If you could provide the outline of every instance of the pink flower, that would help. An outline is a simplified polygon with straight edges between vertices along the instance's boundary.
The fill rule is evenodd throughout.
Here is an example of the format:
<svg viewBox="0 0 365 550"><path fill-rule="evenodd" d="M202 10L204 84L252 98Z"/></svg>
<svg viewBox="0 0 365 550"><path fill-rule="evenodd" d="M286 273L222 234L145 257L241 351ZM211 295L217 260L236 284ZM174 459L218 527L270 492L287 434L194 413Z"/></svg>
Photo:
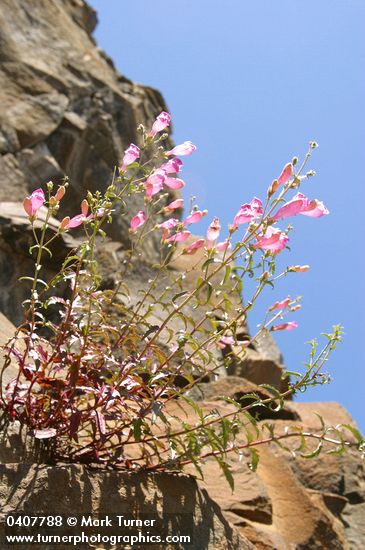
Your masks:
<svg viewBox="0 0 365 550"><path fill-rule="evenodd" d="M193 254L199 249L205 245L205 239L199 239L195 241L192 244L185 248L184 247L183 253L188 254Z"/></svg>
<svg viewBox="0 0 365 550"><path fill-rule="evenodd" d="M176 146L171 150L165 153L168 156L174 155L179 156L188 156L192 154L196 149L196 146L190 141L185 141L184 143Z"/></svg>
<svg viewBox="0 0 365 550"><path fill-rule="evenodd" d="M130 230L132 233L136 232L139 227L143 225L146 221L147 217L144 211L141 210L133 217L130 223Z"/></svg>
<svg viewBox="0 0 365 550"><path fill-rule="evenodd" d="M166 239L165 240L166 242L171 243L183 242L189 238L191 234L191 232L189 231L181 231L177 233Z"/></svg>
<svg viewBox="0 0 365 550"><path fill-rule="evenodd" d="M163 229L162 240L165 241L169 235L171 229L172 229L181 222L179 220L174 218L171 218L157 225L158 228L162 228Z"/></svg>
<svg viewBox="0 0 365 550"><path fill-rule="evenodd" d="M301 214L312 217L317 218L324 216L329 214L329 211L322 202L317 200L318 199L313 199L313 200L309 202L307 207L303 212L302 210Z"/></svg>
<svg viewBox="0 0 365 550"><path fill-rule="evenodd" d="M179 222L180 224L179 220L174 218L171 218L157 225L157 227L170 230L174 228Z"/></svg>
<svg viewBox="0 0 365 550"><path fill-rule="evenodd" d="M121 165L120 171L124 172L128 166L134 162L140 155L140 151L139 147L133 144L129 144L131 145L125 150L124 155L122 162L122 167Z"/></svg>
<svg viewBox="0 0 365 550"><path fill-rule="evenodd" d="M272 305L269 309L269 311L272 311L276 309L283 309L287 307L291 301L291 298L288 296L287 298L281 301L279 301Z"/></svg>
<svg viewBox="0 0 365 550"><path fill-rule="evenodd" d="M171 174L175 173L176 174L180 172L181 170L182 164L183 164L181 160L177 158L173 158L168 161L169 162L163 163L160 167L160 169L164 170L167 174Z"/></svg>
<svg viewBox="0 0 365 550"><path fill-rule="evenodd" d="M309 265L305 265L301 266L299 265L295 265L297 266L292 266L288 267L288 271L291 272L307 272L310 268L310 266Z"/></svg>
<svg viewBox="0 0 365 550"><path fill-rule="evenodd" d="M289 164L286 164L277 180L278 185L286 183L290 178L293 174L293 167L292 163L287 163Z"/></svg>
<svg viewBox="0 0 365 550"><path fill-rule="evenodd" d="M307 208L308 204L308 199L302 193L297 193L294 198L289 201L279 209L273 218L274 220L283 219L288 217L297 215Z"/></svg>
<svg viewBox="0 0 365 550"><path fill-rule="evenodd" d="M232 246L230 242L229 242L227 238L224 242L217 243L215 246L215 247L218 251L222 252L228 249L228 250L232 248Z"/></svg>
<svg viewBox="0 0 365 550"><path fill-rule="evenodd" d="M259 248L263 249L268 250L274 253L277 253L284 249L289 239L286 234L279 229L270 226L263 235L259 236L255 245L255 248Z"/></svg>
<svg viewBox="0 0 365 550"><path fill-rule="evenodd" d="M71 218L67 217L62 220L60 227L61 230L70 229L75 228L81 225L85 222L89 221L95 217L91 213L88 217L87 215L89 207L88 201L85 198L81 203L81 213Z"/></svg>
<svg viewBox="0 0 365 550"><path fill-rule="evenodd" d="M293 199L289 201L283 206L280 208L273 218L275 220L282 219L299 214L301 214L317 218L329 214L329 212L322 202L321 202L316 199L310 201L306 196L301 193L297 193Z"/></svg>
<svg viewBox="0 0 365 550"><path fill-rule="evenodd" d="M45 196L43 190L40 188L38 188L29 196L24 199L23 204L24 209L30 218L33 218L36 214L38 210L42 207L45 201Z"/></svg>
<svg viewBox="0 0 365 550"><path fill-rule="evenodd" d="M176 190L183 188L185 186L185 182L182 180L178 178L170 177L166 177L165 181L164 182L165 185L170 188Z"/></svg>
<svg viewBox="0 0 365 550"><path fill-rule="evenodd" d="M297 322L293 321L292 321L278 325L272 326L271 329L272 331L289 330L287 331L293 330L298 327L298 326Z"/></svg>
<svg viewBox="0 0 365 550"><path fill-rule="evenodd" d="M197 223L207 214L207 210L200 211L198 210L190 214L183 223L184 225L188 225L192 224Z"/></svg>
<svg viewBox="0 0 365 550"><path fill-rule="evenodd" d="M171 211L182 208L184 204L184 200L182 199L178 199L174 201L173 201L166 206L164 210Z"/></svg>
<svg viewBox="0 0 365 550"><path fill-rule="evenodd" d="M171 119L171 117L169 113L162 111L157 117L155 121L149 134L152 138L159 132L163 130L170 125Z"/></svg>
<svg viewBox="0 0 365 550"><path fill-rule="evenodd" d="M233 337L231 336L224 336L219 340L218 345L221 349L223 349L228 345L234 345L235 343L235 341Z"/></svg>
<svg viewBox="0 0 365 550"><path fill-rule="evenodd" d="M241 224L247 223L261 216L263 211L262 207L262 203L259 199L255 197L250 204L246 203L241 206L239 211L235 217L233 222L233 226L236 227Z"/></svg>
<svg viewBox="0 0 365 550"><path fill-rule="evenodd" d="M165 172L160 169L152 173L148 178L145 184L146 194L147 197L151 197L161 191L166 178Z"/></svg>
<svg viewBox="0 0 365 550"><path fill-rule="evenodd" d="M218 216L217 218L216 216L213 221L210 225L207 231L207 240L211 243L215 241L216 241L219 236L221 227Z"/></svg>

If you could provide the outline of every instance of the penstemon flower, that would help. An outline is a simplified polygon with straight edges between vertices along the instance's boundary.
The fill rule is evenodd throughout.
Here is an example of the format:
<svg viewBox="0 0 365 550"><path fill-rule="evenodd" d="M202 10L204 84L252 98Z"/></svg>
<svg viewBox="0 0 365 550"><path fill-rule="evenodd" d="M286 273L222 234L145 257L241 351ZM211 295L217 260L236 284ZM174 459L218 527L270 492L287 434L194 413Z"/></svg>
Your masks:
<svg viewBox="0 0 365 550"><path fill-rule="evenodd" d="M34 218L39 210L45 202L45 196L43 190L39 188L33 191L31 195L25 198L23 202L23 206L26 213L28 214L29 218Z"/></svg>
<svg viewBox="0 0 365 550"><path fill-rule="evenodd" d="M162 111L157 117L155 121L149 134L149 136L153 138L159 132L163 130L169 126L171 121L171 117L169 113Z"/></svg>
<svg viewBox="0 0 365 550"><path fill-rule="evenodd" d="M256 248L258 248L271 251L273 253L277 253L284 249L286 245L289 240L288 236L278 228L274 228L270 226L263 235L259 236L254 246Z"/></svg>
<svg viewBox="0 0 365 550"><path fill-rule="evenodd" d="M171 150L164 153L168 156L174 155L179 156L188 156L192 154L196 150L196 146L190 141L185 141L184 143L176 146L172 149Z"/></svg>
<svg viewBox="0 0 365 550"><path fill-rule="evenodd" d="M271 327L271 330L274 331L279 331L286 330L290 331L295 329L299 326L298 325L295 321L292 321L278 325L275 325Z"/></svg>
<svg viewBox="0 0 365 550"><path fill-rule="evenodd" d="M120 172L124 172L130 164L131 164L136 161L135 160L139 158L140 154L140 150L139 147L134 144L130 144L130 146L125 150L124 155L120 169Z"/></svg>
<svg viewBox="0 0 365 550"><path fill-rule="evenodd" d="M146 221L147 217L145 212L141 210L133 217L130 223L130 230L132 233L136 232L138 228L142 226Z"/></svg>

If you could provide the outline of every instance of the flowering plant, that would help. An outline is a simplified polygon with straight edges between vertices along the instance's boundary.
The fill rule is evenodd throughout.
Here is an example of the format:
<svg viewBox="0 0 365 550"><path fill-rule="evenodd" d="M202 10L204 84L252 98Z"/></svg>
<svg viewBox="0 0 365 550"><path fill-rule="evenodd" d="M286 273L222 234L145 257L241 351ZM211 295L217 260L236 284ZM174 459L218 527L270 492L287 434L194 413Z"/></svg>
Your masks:
<svg viewBox="0 0 365 550"><path fill-rule="evenodd" d="M279 411L286 398L313 385L326 383L329 379L321 370L330 353L341 339L341 327L335 327L320 352L312 342L311 354L304 373L290 373L285 391L266 385L267 398L254 393L240 400L228 399L228 411L206 411L192 396L193 388L220 372L232 362L235 347L243 353L259 335L268 331L292 330L297 327L295 320L276 322L301 307L297 300L288 297L270 306L257 334L245 340L240 339L240 331L258 296L287 274L307 272L308 266L290 265L278 274L276 270L276 257L287 247L291 226L282 229L277 222L298 215L316 218L329 214L322 201L308 198L298 190L314 172L305 172L307 163L317 144L312 141L302 164L295 157L268 188L265 201L255 198L240 207L222 238L219 217L212 218L205 238L193 238L190 228L208 214L193 203L185 219L178 217L184 202L176 193L186 185L180 177L183 162L178 158L195 153L196 146L189 141L168 150L163 146L168 134L161 134L170 124L170 114L162 112L157 118L149 132L141 127L141 145L130 144L120 162L119 173L104 193L90 194L82 201L79 215L62 218L52 236L47 230L51 218L57 217L60 205L67 191L67 182L55 191L52 182L47 185L47 194L39 188L23 201L36 242L29 250L35 262L34 276L24 281L31 285L30 297L24 305L25 320L5 347L6 357L3 370L16 365L18 375L2 390L0 403L3 416L10 422L17 421L47 450L49 460L76 461L105 464L112 467L139 470L179 469L192 462L199 471L204 458L211 456L218 461L229 482L233 483L228 460L231 453L251 452L251 468L257 465L257 446L271 441L281 445L284 439L300 440L299 452L305 455L305 442L312 439L319 443L315 455L326 440L340 453L349 443L345 436L346 429L356 437L358 448L362 445L361 436L351 426L336 427L334 437L327 436L330 428L324 425L321 433L304 433L297 425L277 435L271 425L259 423L254 415L260 406ZM143 196L144 208L136 212L121 212L128 218L131 247L125 254L118 284L111 290L102 290L98 268L98 241L105 236L103 226L110 222L118 204L124 207L130 196ZM42 279L44 255L51 255L51 243L63 233L83 227L85 238L66 259L57 275L49 280ZM129 287L136 267L142 263L140 250L151 234L158 234L161 245L159 264L146 267L149 275L145 288L138 289L138 301ZM253 294L243 305L241 299L243 282L246 276L255 277L257 285ZM178 271L175 266L185 258L190 258L187 268ZM66 283L68 291L59 293ZM294 189L295 197L287 199Z"/></svg>

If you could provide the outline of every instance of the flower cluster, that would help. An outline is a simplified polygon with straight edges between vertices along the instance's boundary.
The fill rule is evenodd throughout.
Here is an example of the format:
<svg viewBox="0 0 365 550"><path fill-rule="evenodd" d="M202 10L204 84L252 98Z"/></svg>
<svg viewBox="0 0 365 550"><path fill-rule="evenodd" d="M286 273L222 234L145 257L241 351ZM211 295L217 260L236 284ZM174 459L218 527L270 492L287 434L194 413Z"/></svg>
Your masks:
<svg viewBox="0 0 365 550"><path fill-rule="evenodd" d="M280 408L284 398L315 384L327 381L320 371L341 334L340 328L336 328L321 352L312 351L308 368L282 395L276 387L268 399L254 398L246 405L230 400L230 412L204 411L185 394L220 368L230 366L237 348L242 356L258 336L266 331L289 331L297 328L297 322L283 317L300 309L299 300L287 296L268 307L264 320L256 334L242 342L238 332L246 323L248 312L267 287L272 288L282 276L309 271L307 265L289 265L279 274L275 260L289 242L290 227L279 227L282 221L297 215L318 218L329 214L322 201L308 198L298 190L309 174L302 174L314 144L298 170L296 158L285 165L280 175L269 186L265 201L256 197L240 205L225 229L217 215L210 218L205 236L194 237L190 228L205 219L209 213L191 201L190 210L183 217L184 200L178 194L185 184L180 176L183 166L182 159L197 151L190 140L172 148L163 146L171 120L169 113L162 111L148 130L141 128L138 145L132 143L124 151L115 180L104 192L88 193L77 214L60 218L56 234L50 235L49 216L57 217L68 184L59 186L54 194L51 181L44 189L38 188L24 200L24 209L33 227L36 244L29 250L35 260L34 277L24 277L25 284L31 283L30 299L25 302L25 321L5 348L6 358L3 370L12 362L18 364L19 372L0 395L0 408L9 421L16 420L27 427L32 436L46 443L53 459L104 464L114 467L138 470L178 469L191 462L197 466L208 456L216 457L228 482L232 483L227 457L230 452L252 451L261 429L249 412L260 407ZM131 247L125 254L114 290L103 290L97 268L97 247L100 236L106 236L101 225L119 211L128 219ZM43 254L51 254L50 246L56 237L75 228L85 231L85 239L65 260L58 274L49 279L43 269ZM150 276L135 300L128 286L135 269L139 269L146 238L154 231L161 240L160 263L145 267ZM171 262L180 256L195 254L200 251L190 264L196 279L176 270ZM193 409L194 421L179 418L171 412L178 398ZM257 284L252 296L245 296L245 306L240 300L245 276L253 277ZM139 211L130 212L115 207L135 194Z"/></svg>

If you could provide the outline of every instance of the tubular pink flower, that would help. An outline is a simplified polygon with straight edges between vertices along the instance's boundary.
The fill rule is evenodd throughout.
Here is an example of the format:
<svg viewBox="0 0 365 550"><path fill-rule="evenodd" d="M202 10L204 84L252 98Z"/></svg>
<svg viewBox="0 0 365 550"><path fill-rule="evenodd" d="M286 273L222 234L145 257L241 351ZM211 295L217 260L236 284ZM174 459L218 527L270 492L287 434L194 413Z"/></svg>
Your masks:
<svg viewBox="0 0 365 550"><path fill-rule="evenodd" d="M178 199L174 201L173 201L166 206L165 209L167 211L172 211L174 210L183 208L184 202L184 200L182 199Z"/></svg>
<svg viewBox="0 0 365 550"><path fill-rule="evenodd" d="M166 239L165 240L166 242L171 243L183 242L189 238L191 234L191 232L186 230L185 231L181 231L177 233Z"/></svg>
<svg viewBox="0 0 365 550"><path fill-rule="evenodd" d="M208 211L207 210L199 211L199 210L194 212L187 217L183 223L185 226L188 225L192 224L197 223L206 215Z"/></svg>
<svg viewBox="0 0 365 550"><path fill-rule="evenodd" d="M188 247L184 248L183 253L186 254L194 254L198 249L202 248L205 244L205 239L202 238L195 241L190 245Z"/></svg>
<svg viewBox="0 0 365 550"><path fill-rule="evenodd" d="M165 182L166 178L165 172L162 170L157 170L151 174L148 178L145 184L146 194L147 197L151 197L153 196L162 190L164 182Z"/></svg>
<svg viewBox="0 0 365 550"><path fill-rule="evenodd" d="M287 298L281 301L279 301L272 305L269 309L269 311L272 311L276 309L283 309L287 307L291 301L291 299L289 295Z"/></svg>
<svg viewBox="0 0 365 550"><path fill-rule="evenodd" d="M289 201L279 209L273 217L274 220L282 219L296 215L303 212L308 206L309 202L307 198L302 193L297 193L294 198Z"/></svg>
<svg viewBox="0 0 365 550"><path fill-rule="evenodd" d="M160 167L160 169L164 170L166 174L176 174L180 172L182 168L182 164L183 164L181 160L177 158L173 158L168 161L169 162L163 163Z"/></svg>
<svg viewBox="0 0 365 550"><path fill-rule="evenodd" d="M217 343L220 348L223 349L228 345L234 345L235 343L235 341L233 337L231 336L223 336Z"/></svg>
<svg viewBox="0 0 365 550"><path fill-rule="evenodd" d="M163 130L170 125L171 119L171 117L169 113L162 111L157 117L155 121L149 134L152 138L159 132Z"/></svg>
<svg viewBox="0 0 365 550"><path fill-rule="evenodd" d="M232 246L230 242L229 242L227 238L225 241L217 243L215 246L215 247L218 251L222 252L228 249L229 251L232 247Z"/></svg>
<svg viewBox="0 0 365 550"><path fill-rule="evenodd" d="M40 188L38 188L29 196L24 199L23 204L24 209L30 218L34 217L39 209L42 207L45 201L45 196L43 190Z"/></svg>
<svg viewBox="0 0 365 550"><path fill-rule="evenodd" d="M293 321L292 321L278 325L273 326L272 325L271 330L274 331L289 330L288 331L296 329L298 326L297 322Z"/></svg>
<svg viewBox="0 0 365 550"><path fill-rule="evenodd" d="M130 225L130 230L132 233L136 232L139 227L143 225L146 221L147 217L144 211L140 210L131 220Z"/></svg>
<svg viewBox="0 0 365 550"><path fill-rule="evenodd" d="M176 225L180 223L178 219L174 218L171 218L157 225L157 227L170 230L174 228Z"/></svg>
<svg viewBox="0 0 365 550"><path fill-rule="evenodd" d="M56 203L58 203L61 201L65 194L66 190L65 185L64 187L63 185L59 187L54 198Z"/></svg>
<svg viewBox="0 0 365 550"><path fill-rule="evenodd" d="M310 201L306 209L300 213L304 215L316 218L318 218L329 214L329 211L322 202L317 200L318 199L312 199L314 200Z"/></svg>
<svg viewBox="0 0 365 550"><path fill-rule="evenodd" d="M255 248L259 248L270 251L274 253L277 253L284 249L289 239L286 234L279 229L270 226L263 235L259 236L255 245L254 244Z"/></svg>
<svg viewBox="0 0 365 550"><path fill-rule="evenodd" d="M292 266L288 267L288 271L291 272L305 272L309 271L310 267L309 265L305 265L301 266L299 265L295 265L297 266Z"/></svg>
<svg viewBox="0 0 365 550"><path fill-rule="evenodd" d="M246 204L241 205L240 209L233 221L233 227L237 227L239 225L250 222L255 219L261 216L263 211L262 204L261 200L255 197L250 204L246 203Z"/></svg>
<svg viewBox="0 0 365 550"><path fill-rule="evenodd" d="M139 147L134 144L130 144L130 146L125 150L124 155L122 162L122 167L121 165L120 171L124 172L128 166L134 162L140 155L140 151Z"/></svg>
<svg viewBox="0 0 365 550"><path fill-rule="evenodd" d="M215 241L216 241L219 236L221 227L218 216L217 218L216 216L213 221L210 225L207 231L207 240L211 243Z"/></svg>
<svg viewBox="0 0 365 550"><path fill-rule="evenodd" d="M292 200L288 201L285 205L280 208L273 218L273 220L283 219L288 217L298 215L296 214L301 214L316 218L318 218L329 214L329 212L322 202L315 199L310 201L306 196L301 193L297 193Z"/></svg>
<svg viewBox="0 0 365 550"><path fill-rule="evenodd" d="M190 141L185 141L184 143L176 146L165 154L168 156L174 155L179 156L188 156L190 155L196 150L196 146Z"/></svg>
<svg viewBox="0 0 365 550"><path fill-rule="evenodd" d="M287 163L289 164L286 164L277 180L278 185L286 183L290 178L293 174L293 167L292 163Z"/></svg>
<svg viewBox="0 0 365 550"><path fill-rule="evenodd" d="M182 188L185 186L185 182L182 180L178 178L170 177L166 177L164 184L171 189L177 190Z"/></svg>

